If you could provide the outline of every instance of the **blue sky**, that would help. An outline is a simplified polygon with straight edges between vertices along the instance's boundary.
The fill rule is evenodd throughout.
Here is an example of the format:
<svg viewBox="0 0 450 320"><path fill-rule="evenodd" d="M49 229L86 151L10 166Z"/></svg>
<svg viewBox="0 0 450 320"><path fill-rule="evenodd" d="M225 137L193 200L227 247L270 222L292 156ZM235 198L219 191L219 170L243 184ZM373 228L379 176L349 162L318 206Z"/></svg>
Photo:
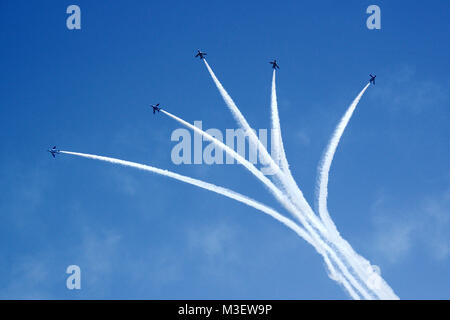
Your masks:
<svg viewBox="0 0 450 320"><path fill-rule="evenodd" d="M277 79L280 118L286 152L294 177L313 206L317 165L329 138L345 109L368 81L368 73L377 73L377 83L365 93L342 139L331 169L328 208L340 232L356 251L381 268L382 275L401 299L450 299L450 221L449 78L449 1L429 1L425 4L414 1L316 1L219 1L197 2L175 1L101 1L1 1L0 6L0 66L2 71L0 91L0 275L0 298L129 298L162 299L182 298L287 299L346 299L348 295L327 276L322 260L308 244L277 222L251 208L205 191L159 176L99 162L66 156L53 160L45 150L55 144L62 149L110 156L156 166L228 187L284 211L258 181L239 165L173 165L170 156L175 143L169 137L179 124L161 114L153 117L147 105L158 102L187 121L203 120L203 128L235 128L235 124L202 63L192 58L198 47L208 52L208 61L253 128L270 127L270 59L277 58L281 67ZM69 291L65 286L67 265L78 264L82 271L82 290ZM66 7L72 3L81 6L81 30L66 29ZM365 10L371 3L381 7L381 30L367 30Z"/></svg>

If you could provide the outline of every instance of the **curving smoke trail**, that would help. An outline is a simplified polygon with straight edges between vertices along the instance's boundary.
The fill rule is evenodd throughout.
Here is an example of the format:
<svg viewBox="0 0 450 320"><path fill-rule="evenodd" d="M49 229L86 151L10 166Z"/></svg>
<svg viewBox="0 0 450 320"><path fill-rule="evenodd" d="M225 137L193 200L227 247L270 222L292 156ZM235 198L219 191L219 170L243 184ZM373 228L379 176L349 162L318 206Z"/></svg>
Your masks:
<svg viewBox="0 0 450 320"><path fill-rule="evenodd" d="M265 213L271 216L295 231L306 241L311 244L314 245L313 241L306 231L291 220L282 215L273 209L255 200L226 188L219 186L186 176L175 173L171 171L133 162L110 157L67 151L60 151L60 153L82 157L96 160L109 162L115 164L131 167L142 170L147 171L168 177L220 194L252 207Z"/></svg>
<svg viewBox="0 0 450 320"><path fill-rule="evenodd" d="M295 207L288 197L282 192L260 171L251 163L223 143L197 127L174 115L165 110L161 110L161 112L194 131L203 136L206 140L210 141L233 158L242 165L264 184L283 207L299 220L309 233L312 238L320 245L315 247L320 254L322 254L320 250L318 250L319 246L323 246L323 248L342 272L343 276L348 279L348 280L354 288L360 292L364 299L370 299L372 298L368 292L354 277L350 272L348 268L337 254L311 226L304 214ZM333 280L340 281L343 277L332 277ZM323 225L318 225L324 229Z"/></svg>
<svg viewBox="0 0 450 320"><path fill-rule="evenodd" d="M207 59L203 59L209 73L220 93L224 101L231 112L236 121L244 131L249 140L249 142L256 146L264 162L270 165L275 173L280 172L280 168L275 163L268 153L267 150L258 138L255 133L251 128L247 121L238 108L228 93L218 79L206 60Z"/></svg>
<svg viewBox="0 0 450 320"><path fill-rule="evenodd" d="M196 179L182 175L166 170L146 165L120 159L83 153L67 151L60 151L60 153L82 157L111 163L134 168L158 174L202 188L215 193L219 194L247 205L267 214L283 224L292 230L298 235L314 247L323 257L332 277L334 277L340 281L353 299L360 299L360 296L356 293L348 282L337 273L334 267L321 247L318 247L305 230L290 219L282 215L273 209L255 200L226 188L222 187Z"/></svg>
<svg viewBox="0 0 450 320"><path fill-rule="evenodd" d="M269 164L271 168L275 171L276 182L281 186L289 200L299 210L294 216L299 219L306 228L310 230L307 225L311 225L312 231L320 240L333 248L333 252L338 255L340 260L344 262L346 270L351 270L351 277L358 279L356 287L366 299L366 293L370 292L369 296L384 299L396 299L398 298L392 290L383 279L374 273L371 264L361 256L356 253L347 241L342 238L336 231L336 228L325 226L322 220L318 218L304 197L302 192L290 173L286 158L284 167L286 170L282 171L276 162L270 156L265 148L254 133L250 128L244 116L243 116L234 102L215 75L206 60L203 60L226 104L232 113L235 119L243 130L248 133L250 143L256 144L264 162ZM276 103L276 90L273 76L272 97L272 102ZM280 165L282 155L281 150L284 150L281 140L277 140L279 144ZM377 277L377 286L373 286L370 282L373 277Z"/></svg>
<svg viewBox="0 0 450 320"><path fill-rule="evenodd" d="M273 140L273 157L277 164L279 164L287 179L293 180L293 187L298 188L290 170L284 148L281 132L281 128L278 110L276 87L276 71L274 68L272 80L271 101L272 128ZM362 258L354 252L346 241L338 237L334 237L334 242L327 239L324 240L330 242L330 246L336 248L336 242L340 244L337 249L338 253L343 255L345 260L350 258L351 262L345 261L350 269L355 269L355 262L360 261ZM368 277L359 266L358 271L354 271L356 277L362 277L363 281L359 280L365 285L366 281L364 279L368 278ZM325 226L330 233L333 234L333 229L330 229L327 224ZM366 288L371 292L371 288ZM370 265L370 264L367 260L367 264Z"/></svg>
<svg viewBox="0 0 450 320"><path fill-rule="evenodd" d="M256 146L262 161L270 166L274 174L274 180L281 186L278 188L260 171L251 163L220 141L198 128L164 110L160 110L165 114L198 133L224 151L240 163L265 185L282 206L300 221L304 228L270 208L254 200L227 189L165 170L118 159L66 151L60 151L63 153L115 163L161 174L223 195L246 204L268 214L290 228L314 247L319 254L323 257L329 273L330 278L341 284L353 299L365 298L398 299L390 287L374 270L373 266L365 259L356 253L347 241L340 236L327 210L326 204L328 177L330 166L340 138L359 100L369 85L364 88L349 108L337 128L324 155L319 172L320 177L318 185L319 191L318 197L319 217L313 211L291 174L284 150L281 133L276 96L275 70L273 74L271 102L272 116L272 127L275 132L274 160L269 154L229 95L219 81L204 58L205 64L221 95L236 120L247 136L250 143Z"/></svg>
<svg viewBox="0 0 450 320"><path fill-rule="evenodd" d="M356 107L364 93L370 85L369 82L361 91L353 101L341 119L333 134L322 158L318 170L317 189L317 202L319 214L321 219L327 228L334 231L336 233L338 233L337 229L329 214L327 206L329 171L338 145L347 125L349 122Z"/></svg>
<svg viewBox="0 0 450 320"><path fill-rule="evenodd" d="M325 193L325 200L319 201L320 205L319 210L321 220L329 233L324 235L325 241L330 244L342 258L348 267L373 296L383 299L399 299L389 286L379 275L375 273L373 267L368 260L356 253L348 242L340 236L327 210L326 203L327 185L329 168L340 138L351 116L362 96L370 84L369 82L352 103L337 128L330 143L327 151L322 162L321 178L321 182L319 190L322 190L322 197ZM292 179L294 187L298 188L289 169L284 151L280 128L278 112L276 94L275 69L272 80L272 94L271 98L272 120L272 127L278 137L279 144L276 145L281 164L285 163L282 167L287 179ZM323 185L325 189L321 188Z"/></svg>
<svg viewBox="0 0 450 320"><path fill-rule="evenodd" d="M206 67L227 106L238 124L247 134L250 143L256 146L264 163L268 164L275 175L275 183L280 186L283 191L283 196L288 198L288 201L292 203L297 210L293 212L289 210L295 217L323 243L328 243L328 245L334 247L333 242L329 240L330 235L328 229L324 227L323 223L316 215L304 197L302 192L293 178L288 166L286 157L284 155L285 161L285 167L286 171L283 172L268 152L251 128L243 115L214 73L207 61L203 59ZM345 261L345 274L349 275L350 282L356 287L366 299L370 299L371 295L367 292L372 290L365 285L365 274L362 280L356 280L354 275L347 271L352 268L352 262ZM272 111L276 105L276 89L273 76L272 97ZM341 257L337 259L341 260L347 251L337 252ZM347 255L346 259L355 260L355 256ZM280 150L285 148L282 145L282 141L278 140ZM332 254L337 254L334 250ZM359 276L362 276L360 271Z"/></svg>
<svg viewBox="0 0 450 320"><path fill-rule="evenodd" d="M281 170L286 174L290 174L289 171L289 165L285 153L284 146L281 133L281 128L278 110L277 98L276 89L276 69L274 69L273 72L271 94L271 111L272 133L273 136L272 141L273 146L272 147L273 152L272 156L274 159L276 164L280 166Z"/></svg>
<svg viewBox="0 0 450 320"><path fill-rule="evenodd" d="M269 165L269 167L274 174L277 182L285 192L289 200L301 213L307 217L308 223L315 229L326 235L327 231L323 226L321 222L315 214L295 181L291 176L286 176L275 162L249 125L247 121L228 93L224 88L205 59L203 59L204 63L223 99L236 121L246 134L250 143L257 147L259 155L264 163ZM300 219L298 215L294 214L297 219Z"/></svg>
<svg viewBox="0 0 450 320"><path fill-rule="evenodd" d="M249 142L256 146L264 162L268 164L275 174L278 183L285 192L288 199L296 208L295 212L289 211L307 228L311 226L311 232L320 238L320 242L327 242L333 246L333 242L328 239L330 235L328 229L324 227L322 221L316 216L291 174L284 174L269 154L267 150L262 144L232 99L218 79L205 59L203 59L204 63L223 99L233 116L240 126L247 134L249 138ZM371 290L364 284L365 280L352 280L350 281L368 300L371 296L366 292ZM353 264L346 262L345 270ZM366 288L360 288L362 283ZM355 259L351 256L346 259ZM354 279L353 275L350 277Z"/></svg>
<svg viewBox="0 0 450 320"><path fill-rule="evenodd" d="M317 207L321 219L325 226L330 232L333 242L341 253L346 256L352 268L367 286L381 299L399 299L390 287L379 275L375 273L373 267L368 260L356 253L348 242L341 237L329 213L327 204L329 173L333 159L341 138L361 98L370 85L369 82L361 91L353 101L348 108L337 126L323 155L318 168L318 176L316 189ZM376 285L372 284L376 281Z"/></svg>

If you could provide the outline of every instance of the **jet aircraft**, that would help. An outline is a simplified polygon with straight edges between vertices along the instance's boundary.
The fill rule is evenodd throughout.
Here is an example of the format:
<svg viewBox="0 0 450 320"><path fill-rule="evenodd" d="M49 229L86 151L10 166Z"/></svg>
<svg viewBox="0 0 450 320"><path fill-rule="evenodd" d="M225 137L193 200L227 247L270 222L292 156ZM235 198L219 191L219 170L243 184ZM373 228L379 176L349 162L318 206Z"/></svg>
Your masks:
<svg viewBox="0 0 450 320"><path fill-rule="evenodd" d="M205 56L208 54L205 52L201 52L198 48L197 52L198 52L195 56L195 57L199 57L200 59L204 59L204 55Z"/></svg>
<svg viewBox="0 0 450 320"><path fill-rule="evenodd" d="M280 68L278 64L277 65L277 60L274 60L268 63L272 64L272 68L275 69Z"/></svg>
<svg viewBox="0 0 450 320"><path fill-rule="evenodd" d="M60 154L60 150L57 150L55 145L52 149L46 150L49 152L50 152L53 157L54 159L56 154Z"/></svg>
<svg viewBox="0 0 450 320"><path fill-rule="evenodd" d="M151 108L153 108L153 114L155 114L157 110L159 112L161 109L162 108L157 106L161 105L159 103L155 105L151 105Z"/></svg>

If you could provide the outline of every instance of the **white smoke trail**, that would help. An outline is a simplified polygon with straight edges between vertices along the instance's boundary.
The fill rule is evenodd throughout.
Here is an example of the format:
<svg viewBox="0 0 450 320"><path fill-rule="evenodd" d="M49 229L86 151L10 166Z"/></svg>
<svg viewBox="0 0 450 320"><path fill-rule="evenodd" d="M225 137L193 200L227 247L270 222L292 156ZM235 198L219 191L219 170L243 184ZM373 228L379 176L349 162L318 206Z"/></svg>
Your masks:
<svg viewBox="0 0 450 320"><path fill-rule="evenodd" d="M382 278L376 275L377 281L377 286L373 286L373 268L369 261L356 253L347 241L340 236L330 217L328 222L332 222L325 225L329 233L324 235L332 247L336 249L338 253L342 255L346 262L346 264L349 268L353 269L359 279L372 294L382 299L399 299L392 290ZM274 71L272 82L272 97L271 101L272 113L272 126L275 130L275 134L279 135L278 139L274 140L279 142L277 155L279 156L282 169L285 174L287 179L291 180L293 186L298 187L293 178L288 166L281 137L281 131L277 132L280 128L280 124L275 122L279 120L276 96L275 71ZM353 105L352 112L366 89L369 86L367 85L352 105ZM287 191L292 191L292 189L287 189ZM348 118L352 115L350 114ZM326 178L328 179L328 174Z"/></svg>
<svg viewBox="0 0 450 320"><path fill-rule="evenodd" d="M289 199L263 174L251 163L223 143L197 127L170 113L165 110L160 111L185 126L201 135L207 140L209 140L240 163L265 185L276 199L292 214L297 217L309 233L321 247L322 245L324 249L336 263L345 276L350 282L362 295L366 299L372 299L365 288L361 287L360 283L351 275L347 268L333 250L327 245L310 225L302 213L298 211L296 207L292 205ZM319 224L320 227L324 228L323 225ZM340 279L339 277L335 279Z"/></svg>
<svg viewBox="0 0 450 320"><path fill-rule="evenodd" d="M226 188L222 187L186 176L175 173L171 171L133 162L110 157L67 151L60 151L60 153L78 156L112 163L135 168L142 170L151 172L169 177L219 194L220 194L245 204L263 212L271 216L295 231L305 240L314 246L313 241L306 231L291 220L280 214L273 209L255 200Z"/></svg>
<svg viewBox="0 0 450 320"><path fill-rule="evenodd" d="M248 123L230 96L224 88L205 59L203 59L206 67L228 108L237 122L247 135L249 139L249 142L256 146L264 162L268 164L278 179L278 182L286 192L289 201L293 203L300 213L296 210L293 212L289 210L308 230L308 224L310 224L320 232L321 236L314 230L310 231L318 236L326 238L328 234L328 230L324 227L322 223L315 214L304 197L302 192L289 172L285 175L274 161L248 124ZM272 102L276 99L275 85L272 89ZM367 292L363 288L360 292ZM306 218L300 217L302 215L306 215ZM289 170L286 164L285 169ZM350 282L354 285L354 280ZM360 284L356 285L360 289ZM195 130L190 124L190 126L194 131ZM363 295L368 296L363 293Z"/></svg>
<svg viewBox="0 0 450 320"><path fill-rule="evenodd" d="M336 233L338 233L337 229L329 214L327 206L329 172L337 148L341 138L348 123L351 118L354 111L362 96L371 83L368 83L353 101L341 119L332 136L325 152L322 158L318 169L317 190L317 200L319 215L326 227Z"/></svg>
<svg viewBox="0 0 450 320"><path fill-rule="evenodd" d="M278 180L284 190L287 191L287 195L289 199L301 212L305 213L309 223L321 233L325 238L328 237L328 229L324 228L321 222L314 213L309 204L304 197L302 192L291 175L284 175L280 168L273 160L268 153L266 149L251 129L248 123L230 96L220 82L205 59L203 59L206 67L216 85L226 104L232 113L233 116L240 126L247 134L249 138L249 142L257 146L264 163L268 163L271 169L275 174ZM298 218L298 215L294 215Z"/></svg>
<svg viewBox="0 0 450 320"><path fill-rule="evenodd" d="M327 230L323 226L304 197L302 192L292 177L286 176L284 174L269 154L267 150L258 138L230 96L224 88L205 59L203 59L204 63L223 99L235 119L246 134L250 143L257 147L257 149L264 163L269 165L269 167L281 184L283 189L287 191L287 196L292 203L304 214L308 217L313 227L319 230L323 233L327 233Z"/></svg>
<svg viewBox="0 0 450 320"><path fill-rule="evenodd" d="M332 231L332 229L324 228L322 223L317 217L312 210L295 181L290 173L284 174L270 156L265 148L250 128L247 122L229 95L219 81L206 61L204 61L209 72L224 100L236 120L244 131L248 132L249 142L257 145L260 152L265 163L269 163L270 167L274 170L277 177L282 184L284 189L287 193L289 199L301 212L305 213L309 223L321 233L320 237L323 237L325 241L340 251L340 254L345 257L347 267L353 268L364 286L371 291L377 296L386 296L381 292L375 292L367 283L367 273L362 272L359 262L362 258L353 251L348 243L340 237L336 237ZM386 290L394 293L388 285ZM307 226L301 221L305 227Z"/></svg>
<svg viewBox="0 0 450 320"><path fill-rule="evenodd" d="M271 108L272 130L274 145L274 153L273 157L278 160L281 169L285 176L286 177L279 177L285 185L285 190L290 193L292 201L296 202L296 199L300 199L300 202L297 206L310 212L309 217L313 219L313 223L317 223L316 217L312 211L312 210L304 197L302 192L295 181L290 170L285 151L281 133L281 128L279 116L276 89L276 68L273 72L271 94ZM286 187L287 184L290 187Z"/></svg>
<svg viewBox="0 0 450 320"><path fill-rule="evenodd" d="M203 136L206 140L210 141L232 157L241 164L263 183L282 205L290 212L295 216L300 218L300 213L294 208L289 200L269 179L251 163L232 149L223 143L199 128L176 116L165 110L160 111L178 122L194 131ZM320 226L324 232L325 230L321 224Z"/></svg>
<svg viewBox="0 0 450 320"><path fill-rule="evenodd" d="M273 145L272 148L273 152L272 156L277 164L279 165L282 171L286 174L289 169L289 165L285 153L284 146L281 133L281 129L278 108L276 90L276 71L274 68L273 73L272 81L271 100L271 109L272 131L273 138L272 141Z"/></svg>
<svg viewBox="0 0 450 320"><path fill-rule="evenodd" d="M327 255L323 252L322 248L318 247L305 230L290 219L282 215L273 209L255 200L233 191L207 182L182 175L166 170L146 165L119 159L108 157L76 152L64 151L60 151L60 153L87 158L135 168L146 171L158 174L184 182L210 191L225 196L254 208L267 214L283 224L292 230L298 235L314 247L323 257L332 277L336 277L343 285L353 299L359 299L359 296L348 283L346 279L342 278L336 271L332 264L329 260Z"/></svg>
<svg viewBox="0 0 450 320"><path fill-rule="evenodd" d="M362 96L370 85L369 82L361 91L353 101L341 119L332 136L325 152L322 158L318 169L317 190L317 205L320 217L326 227L330 232L332 238L332 242L337 246L338 250L349 259L352 267L365 284L381 299L399 299L390 287L381 277L377 277L377 287L370 284L370 280L373 276L373 268L368 260L356 253L348 242L341 237L336 227L329 214L327 206L328 184L330 168L336 151L341 138Z"/></svg>
<svg viewBox="0 0 450 320"><path fill-rule="evenodd" d="M228 107L236 121L244 131L249 140L249 142L256 146L259 151L264 163L269 164L274 173L280 173L280 168L273 160L268 153L267 150L258 138L255 133L251 128L247 121L238 108L231 97L220 82L207 62L206 59L203 59L208 71L220 93L224 101Z"/></svg>
<svg viewBox="0 0 450 320"><path fill-rule="evenodd" d="M276 89L276 70L273 70L271 97L272 130L273 138L273 157L276 163L280 165L281 169L285 174L287 179L292 179L294 182L296 188L298 189L289 167L286 155L285 154L283 141L282 139L280 122L278 110L277 98ZM342 239L340 247L343 247L342 243L346 243L347 246L344 245L344 249L340 249L345 251L345 256L350 256L353 262L353 264L348 267L354 268L354 260L358 260L359 256L351 250L349 250L350 246L346 241ZM359 276L363 275L363 277L367 278L362 272L356 274ZM333 230L327 224L326 227L332 232ZM336 243L332 243L334 247ZM335 240L341 240L337 239L335 236ZM368 270L367 266L365 269Z"/></svg>

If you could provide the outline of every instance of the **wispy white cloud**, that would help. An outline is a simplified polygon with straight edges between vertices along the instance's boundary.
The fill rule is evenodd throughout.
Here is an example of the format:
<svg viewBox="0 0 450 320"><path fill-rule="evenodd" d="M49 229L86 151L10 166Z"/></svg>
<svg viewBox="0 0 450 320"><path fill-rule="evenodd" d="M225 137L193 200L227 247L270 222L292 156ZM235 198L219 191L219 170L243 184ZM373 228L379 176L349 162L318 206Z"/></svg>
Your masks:
<svg viewBox="0 0 450 320"><path fill-rule="evenodd" d="M399 263L407 259L417 246L423 246L429 253L429 257L439 261L450 258L450 189L446 189L439 194L427 195L412 201L408 208L397 209L390 208L395 205L393 200L384 195L380 195L376 200L372 208L374 215L374 224L376 231L374 241L374 247L377 252L391 263Z"/></svg>
<svg viewBox="0 0 450 320"><path fill-rule="evenodd" d="M378 219L377 223L377 227L381 229L381 230L377 232L375 240L376 250L386 257L390 263L396 263L404 259L409 253L413 245L415 228L414 224L410 222L406 223L405 221L401 222L393 223L387 219Z"/></svg>
<svg viewBox="0 0 450 320"><path fill-rule="evenodd" d="M304 146L308 146L310 144L311 140L311 139L307 132L303 129L299 130L298 130L295 135L296 139L295 142L299 144Z"/></svg>
<svg viewBox="0 0 450 320"><path fill-rule="evenodd" d="M237 261L236 251L234 246L235 240L235 234L236 226L232 227L228 224L223 222L212 225L206 225L199 228L198 226L192 227L187 230L187 243L190 250L199 251L209 260L216 260Z"/></svg>
<svg viewBox="0 0 450 320"><path fill-rule="evenodd" d="M134 177L131 173L117 170L111 170L109 173L112 177L118 183L116 183L112 185L116 186L119 191L126 195L131 196L135 196L136 194L139 190L140 185L136 178L134 178Z"/></svg>
<svg viewBox="0 0 450 320"><path fill-rule="evenodd" d="M34 255L27 255L20 258L11 264L11 273L2 275L8 279L5 284L5 285L0 288L0 298L5 299L51 299L53 296L50 289L51 285L54 281L51 276L50 272L51 268L49 263L52 261L51 257L39 253Z"/></svg>
<svg viewBox="0 0 450 320"><path fill-rule="evenodd" d="M424 212L431 223L430 222L429 231L432 235L432 240L428 242L436 259L440 260L447 259L450 255L450 189L448 189L437 197L433 196L429 197L424 200L422 205ZM428 239L422 239L425 241Z"/></svg>
<svg viewBox="0 0 450 320"><path fill-rule="evenodd" d="M386 70L384 75L378 75L376 89L372 93L372 99L382 102L376 105L383 106L394 111L398 110L407 111L418 114L427 109L433 108L442 108L446 106L449 96L448 86L443 85L434 81L425 78L418 74L414 66L404 65L399 68L392 70Z"/></svg>

